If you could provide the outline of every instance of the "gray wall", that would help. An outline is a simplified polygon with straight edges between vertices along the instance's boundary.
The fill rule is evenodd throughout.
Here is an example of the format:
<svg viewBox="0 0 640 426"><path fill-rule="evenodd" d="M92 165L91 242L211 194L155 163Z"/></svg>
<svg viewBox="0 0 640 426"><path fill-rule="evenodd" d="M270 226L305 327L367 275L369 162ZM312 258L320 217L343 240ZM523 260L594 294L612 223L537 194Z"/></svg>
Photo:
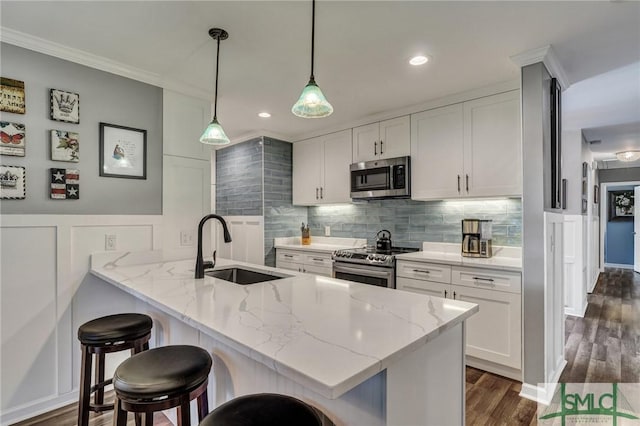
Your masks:
<svg viewBox="0 0 640 426"><path fill-rule="evenodd" d="M26 200L2 200L2 214L162 214L162 89L56 58L4 43L1 47L2 76L25 81L26 114L0 113L0 120L26 124L26 157L0 156L1 165L26 166ZM147 130L147 180L99 177L99 125L100 121ZM52 87L80 94L80 125L49 120L49 91ZM80 200L50 200L50 168L78 169L80 174ZM52 129L79 132L79 163L51 161L50 133Z"/></svg>
<svg viewBox="0 0 640 426"><path fill-rule="evenodd" d="M358 238L366 238L370 244L374 242L376 232L384 228L392 232L393 245L420 248L423 241L460 243L461 239L461 219L466 218L493 219L493 244L507 246L521 246L521 199L507 199L502 200L468 201L438 201L424 202L408 200L384 200L354 203L349 205L309 207L308 216L312 235L324 235L324 226L331 226L331 236Z"/></svg>
<svg viewBox="0 0 640 426"><path fill-rule="evenodd" d="M550 76L542 62L521 68L522 88L523 164L523 307L523 378L525 383L536 386L544 381L545 346L544 331L545 318L544 313L544 255L545 245L543 213L546 205L550 204L549 166L550 120L550 111L549 92Z"/></svg>
<svg viewBox="0 0 640 426"><path fill-rule="evenodd" d="M264 237L265 251L265 266L275 266L275 251L273 247L275 237L282 237L301 236L300 226L302 222L307 222L307 207L292 206L292 143L264 137L264 215L265 233Z"/></svg>
<svg viewBox="0 0 640 426"><path fill-rule="evenodd" d="M565 214L582 214L582 173L583 151L583 139L581 130L562 131L562 146L563 168L562 170L563 178L567 179L566 207Z"/></svg>
<svg viewBox="0 0 640 426"><path fill-rule="evenodd" d="M614 182L629 182L640 181L640 167L633 167L629 168L603 169L598 170L599 183Z"/></svg>
<svg viewBox="0 0 640 426"><path fill-rule="evenodd" d="M216 213L225 216L246 216L263 215L263 141L260 137L216 151Z"/></svg>

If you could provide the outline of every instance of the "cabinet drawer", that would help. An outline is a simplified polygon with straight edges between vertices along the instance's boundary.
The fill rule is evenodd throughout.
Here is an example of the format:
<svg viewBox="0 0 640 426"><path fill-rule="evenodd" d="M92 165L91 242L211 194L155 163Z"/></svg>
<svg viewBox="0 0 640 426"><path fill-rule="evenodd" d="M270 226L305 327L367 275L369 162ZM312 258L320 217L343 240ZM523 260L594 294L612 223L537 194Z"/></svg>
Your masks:
<svg viewBox="0 0 640 426"><path fill-rule="evenodd" d="M320 267L332 267L332 263L331 254L326 253L312 253L304 255L304 261L305 265L312 265Z"/></svg>
<svg viewBox="0 0 640 426"><path fill-rule="evenodd" d="M458 267L452 267L451 283L463 286L516 293L521 293L521 277L520 273L495 270Z"/></svg>
<svg viewBox="0 0 640 426"><path fill-rule="evenodd" d="M451 283L451 266L445 265L418 262L404 261L397 261L397 270L396 272L397 276L422 280L426 280L434 282L446 283L447 284Z"/></svg>
<svg viewBox="0 0 640 426"><path fill-rule="evenodd" d="M432 296L446 298L450 292L450 285L434 282L409 278L399 277L396 282L396 289Z"/></svg>
<svg viewBox="0 0 640 426"><path fill-rule="evenodd" d="M330 266L325 267L321 266L318 266L310 264L305 264L303 267L303 272L308 273L324 276L329 277L333 276L332 275L332 267Z"/></svg>
<svg viewBox="0 0 640 426"><path fill-rule="evenodd" d="M279 268L284 269L301 272L303 267L302 264L293 262L285 261L278 259L276 261L276 267Z"/></svg>
<svg viewBox="0 0 640 426"><path fill-rule="evenodd" d="M279 261L291 262L295 262L304 263L304 254L294 251L285 250L277 249L276 260Z"/></svg>

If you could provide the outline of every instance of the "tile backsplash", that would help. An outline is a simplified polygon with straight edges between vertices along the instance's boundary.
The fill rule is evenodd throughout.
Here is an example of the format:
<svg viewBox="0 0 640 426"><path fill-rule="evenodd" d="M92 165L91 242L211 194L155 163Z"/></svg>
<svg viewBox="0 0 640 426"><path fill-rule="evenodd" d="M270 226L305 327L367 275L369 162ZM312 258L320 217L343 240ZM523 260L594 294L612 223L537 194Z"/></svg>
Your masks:
<svg viewBox="0 0 640 426"><path fill-rule="evenodd" d="M375 240L375 234L382 229L388 229L392 234L392 242L396 246L421 247L421 242L448 242L457 243L461 241L461 219L466 218L493 219L493 244L504 246L522 246L522 211L520 199L445 201L417 201L391 199L356 203L348 205L324 206L308 207L308 218L312 235L324 235L324 226L331 226L331 236L358 238L366 238L371 245Z"/></svg>

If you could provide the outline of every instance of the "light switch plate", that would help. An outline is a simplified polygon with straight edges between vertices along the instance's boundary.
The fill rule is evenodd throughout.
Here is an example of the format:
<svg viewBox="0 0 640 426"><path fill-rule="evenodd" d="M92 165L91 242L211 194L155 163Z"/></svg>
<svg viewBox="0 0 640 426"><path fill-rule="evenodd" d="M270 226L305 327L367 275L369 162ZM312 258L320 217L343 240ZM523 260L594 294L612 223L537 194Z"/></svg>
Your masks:
<svg viewBox="0 0 640 426"><path fill-rule="evenodd" d="M180 232L180 245L183 246L193 246L194 244L194 232L191 230L184 230Z"/></svg>
<svg viewBox="0 0 640 426"><path fill-rule="evenodd" d="M326 226L324 227L325 229L325 236L328 237L330 236L330 226Z"/></svg>
<svg viewBox="0 0 640 426"><path fill-rule="evenodd" d="M114 234L106 234L105 237L105 250L108 251L115 251L117 248L117 242L116 235Z"/></svg>

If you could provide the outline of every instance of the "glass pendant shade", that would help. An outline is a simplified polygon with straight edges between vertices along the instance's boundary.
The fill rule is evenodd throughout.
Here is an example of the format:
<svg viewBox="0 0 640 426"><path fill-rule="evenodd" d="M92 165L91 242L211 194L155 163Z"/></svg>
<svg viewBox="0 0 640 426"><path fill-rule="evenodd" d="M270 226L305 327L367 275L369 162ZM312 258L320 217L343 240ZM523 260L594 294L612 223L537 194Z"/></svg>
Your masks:
<svg viewBox="0 0 640 426"><path fill-rule="evenodd" d="M616 153L616 156L619 161L624 161L628 162L635 161L639 159L640 159L640 151L638 150L632 150L628 151L620 152Z"/></svg>
<svg viewBox="0 0 640 426"><path fill-rule="evenodd" d="M205 144L216 145L225 145L230 143L229 139L225 133L222 127L218 122L216 118L214 118L204 131L200 138L200 142Z"/></svg>
<svg viewBox="0 0 640 426"><path fill-rule="evenodd" d="M327 100L321 90L313 80L310 80L303 90L301 95L297 102L293 106L291 111L296 116L304 118L322 118L331 115L333 111L333 107Z"/></svg>

